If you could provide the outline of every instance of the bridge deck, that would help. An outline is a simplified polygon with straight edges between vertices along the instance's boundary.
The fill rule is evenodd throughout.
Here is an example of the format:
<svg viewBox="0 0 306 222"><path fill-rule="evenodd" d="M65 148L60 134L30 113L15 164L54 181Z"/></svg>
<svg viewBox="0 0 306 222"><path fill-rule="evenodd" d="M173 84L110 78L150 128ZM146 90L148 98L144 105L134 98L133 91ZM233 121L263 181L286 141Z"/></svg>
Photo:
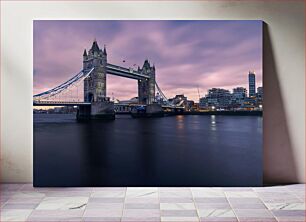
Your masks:
<svg viewBox="0 0 306 222"><path fill-rule="evenodd" d="M33 106L87 106L91 105L91 103L85 102L69 102L53 101L33 101Z"/></svg>
<svg viewBox="0 0 306 222"><path fill-rule="evenodd" d="M110 74L119 76L134 79L138 79L136 80L143 79L149 79L150 77L149 75L145 75L132 69L132 68L130 69L115 65L111 64L108 63L106 67L107 67L107 73Z"/></svg>
<svg viewBox="0 0 306 222"><path fill-rule="evenodd" d="M89 102L78 102L70 101L72 102L66 101L33 101L33 106L89 106L92 104ZM115 103L114 106L127 106L131 107L140 106L147 106L142 104L137 104L131 103L133 104L123 103ZM163 108L178 109L185 109L182 107L175 107L166 105L162 105Z"/></svg>

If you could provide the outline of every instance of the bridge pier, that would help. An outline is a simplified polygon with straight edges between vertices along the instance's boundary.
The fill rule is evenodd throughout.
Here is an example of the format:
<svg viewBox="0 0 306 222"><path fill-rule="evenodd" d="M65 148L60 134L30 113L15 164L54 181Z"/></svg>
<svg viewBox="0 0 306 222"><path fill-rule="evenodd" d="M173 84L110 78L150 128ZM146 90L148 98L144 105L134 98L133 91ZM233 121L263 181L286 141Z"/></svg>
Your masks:
<svg viewBox="0 0 306 222"><path fill-rule="evenodd" d="M152 104L150 104L146 106L146 115L149 117L159 117L164 116L164 113L161 105L156 103Z"/></svg>
<svg viewBox="0 0 306 222"><path fill-rule="evenodd" d="M144 106L134 107L131 111L131 113L132 117L136 118L145 117L162 117L164 116L164 112L161 105L156 103L155 103Z"/></svg>
<svg viewBox="0 0 306 222"><path fill-rule="evenodd" d="M108 99L103 101L93 102L91 105L91 119L115 119L115 115L114 104L113 102L109 101L109 97Z"/></svg>
<svg viewBox="0 0 306 222"><path fill-rule="evenodd" d="M87 106L82 105L78 106L77 115L77 120L89 120L91 115L91 106Z"/></svg>
<svg viewBox="0 0 306 222"><path fill-rule="evenodd" d="M110 99L106 97L104 100L96 101L98 102L92 102L90 106L79 106L79 108L77 114L77 119L80 120L100 119L103 120L114 120L115 118L114 103L108 100Z"/></svg>

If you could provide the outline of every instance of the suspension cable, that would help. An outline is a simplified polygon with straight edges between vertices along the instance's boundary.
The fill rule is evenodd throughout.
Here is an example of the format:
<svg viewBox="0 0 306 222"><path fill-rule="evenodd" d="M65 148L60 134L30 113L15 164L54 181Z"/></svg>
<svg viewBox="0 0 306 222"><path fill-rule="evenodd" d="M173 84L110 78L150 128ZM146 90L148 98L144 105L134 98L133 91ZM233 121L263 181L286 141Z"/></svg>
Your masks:
<svg viewBox="0 0 306 222"><path fill-rule="evenodd" d="M51 97L53 97L63 92L64 95L65 93L65 91L72 87L76 85L80 82L86 78L91 74L94 69L93 67L92 69L87 72L84 72L83 70L73 77L71 78L67 81L54 88L44 92L37 94L33 96L34 100L47 99L48 99Z"/></svg>

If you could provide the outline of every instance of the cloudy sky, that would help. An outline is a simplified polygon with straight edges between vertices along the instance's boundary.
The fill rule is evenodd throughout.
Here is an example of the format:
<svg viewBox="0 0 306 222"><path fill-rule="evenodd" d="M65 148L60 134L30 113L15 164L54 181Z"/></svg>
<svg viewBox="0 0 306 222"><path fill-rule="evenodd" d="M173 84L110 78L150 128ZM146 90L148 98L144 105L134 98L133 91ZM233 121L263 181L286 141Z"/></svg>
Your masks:
<svg viewBox="0 0 306 222"><path fill-rule="evenodd" d="M198 86L202 97L210 87L219 87L229 89L239 86L247 87L248 82L247 75L249 70L255 70L257 86L262 86L262 21L42 21L34 21L34 94L45 91L58 85L82 70L82 58L83 50L90 48L94 39L98 41L100 48L105 44L108 52L108 62L128 67L134 64L141 66L146 58L156 66L156 78L165 95L169 98L177 94L185 94L191 99L198 100ZM120 99L127 99L137 96L137 82L134 80L108 75L107 80L107 95Z"/></svg>

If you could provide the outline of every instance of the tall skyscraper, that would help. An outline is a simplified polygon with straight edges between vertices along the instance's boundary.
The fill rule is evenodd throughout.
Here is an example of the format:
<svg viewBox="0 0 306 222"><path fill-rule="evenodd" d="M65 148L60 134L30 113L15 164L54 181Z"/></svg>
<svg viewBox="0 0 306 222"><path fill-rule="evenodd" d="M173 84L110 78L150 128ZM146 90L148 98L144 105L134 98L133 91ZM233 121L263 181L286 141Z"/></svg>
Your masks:
<svg viewBox="0 0 306 222"><path fill-rule="evenodd" d="M255 72L253 71L249 71L248 77L249 83L249 97L252 97L256 95L256 83Z"/></svg>

